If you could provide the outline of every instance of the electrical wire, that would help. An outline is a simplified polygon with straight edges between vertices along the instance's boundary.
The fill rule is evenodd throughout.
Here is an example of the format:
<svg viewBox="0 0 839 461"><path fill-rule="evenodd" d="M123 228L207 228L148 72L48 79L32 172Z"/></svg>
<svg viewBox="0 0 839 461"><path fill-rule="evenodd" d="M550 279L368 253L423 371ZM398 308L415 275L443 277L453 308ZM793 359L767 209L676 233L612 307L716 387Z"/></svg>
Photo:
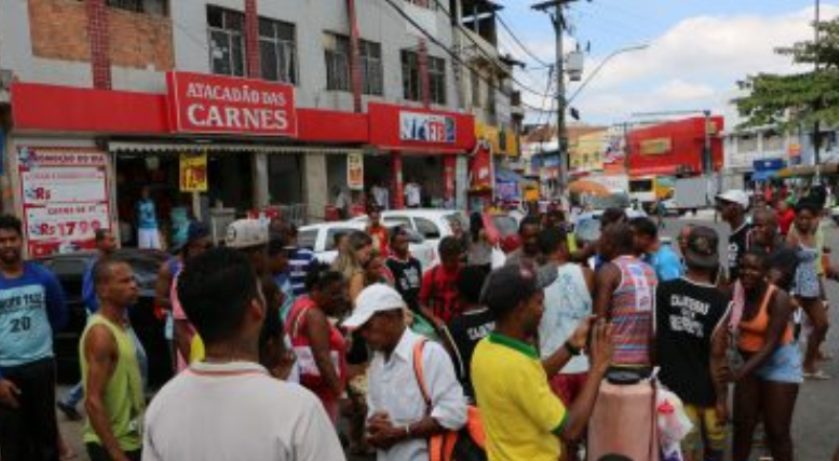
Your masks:
<svg viewBox="0 0 839 461"><path fill-rule="evenodd" d="M429 32L413 18L408 14L392 0L385 0L399 15L415 28L421 32L426 38L447 53L451 58L471 71L477 73L479 78L483 80L489 85L493 87L497 87L495 82L481 75L474 67L467 63L454 51ZM506 70L496 63L496 58L485 52L473 37L468 34L462 34L469 39L484 56L488 58L489 62L493 63L500 69ZM532 94L542 96L541 92L537 91L522 83L511 74L510 78L512 82L519 86L519 88ZM451 15L446 8L441 5L439 0L434 0L439 9L447 13L451 20ZM499 87L499 91L506 97L511 97L508 93Z"/></svg>
<svg viewBox="0 0 839 461"><path fill-rule="evenodd" d="M506 22L500 14L496 12L495 16L499 23L502 27L510 36L517 45L536 62L544 66L550 66L553 64L550 64L540 58L526 46L523 43L513 32Z"/></svg>

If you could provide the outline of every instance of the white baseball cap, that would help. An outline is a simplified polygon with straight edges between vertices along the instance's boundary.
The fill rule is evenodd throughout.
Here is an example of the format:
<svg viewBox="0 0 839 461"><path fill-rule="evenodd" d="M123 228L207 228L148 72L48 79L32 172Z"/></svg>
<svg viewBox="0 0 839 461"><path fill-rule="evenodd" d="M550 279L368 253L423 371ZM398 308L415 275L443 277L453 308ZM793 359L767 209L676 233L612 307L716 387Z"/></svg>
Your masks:
<svg viewBox="0 0 839 461"><path fill-rule="evenodd" d="M398 292L391 287L385 284L377 283L363 289L357 297L355 301L355 308L352 314L343 322L343 326L350 329L355 329L361 327L371 319L376 313L404 309L408 306Z"/></svg>
<svg viewBox="0 0 839 461"><path fill-rule="evenodd" d="M739 205L745 210L749 208L750 202L748 194L744 191L740 189L733 189L725 192L716 196L716 199L719 200L734 203Z"/></svg>
<svg viewBox="0 0 839 461"><path fill-rule="evenodd" d="M228 248L237 249L243 249L269 244L269 231L266 223L256 219L241 219L233 222L228 226L225 240L225 244Z"/></svg>

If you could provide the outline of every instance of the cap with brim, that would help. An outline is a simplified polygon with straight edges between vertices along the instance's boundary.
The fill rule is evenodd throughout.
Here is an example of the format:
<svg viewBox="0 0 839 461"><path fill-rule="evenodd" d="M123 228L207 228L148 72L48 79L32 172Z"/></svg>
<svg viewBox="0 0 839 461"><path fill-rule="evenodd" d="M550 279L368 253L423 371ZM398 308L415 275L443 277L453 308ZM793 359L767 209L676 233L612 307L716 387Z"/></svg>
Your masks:
<svg viewBox="0 0 839 461"><path fill-rule="evenodd" d="M707 269L715 269L719 264L718 241L717 233L712 229L701 225L692 229L687 238L685 254L686 263L690 266Z"/></svg>
<svg viewBox="0 0 839 461"><path fill-rule="evenodd" d="M342 325L349 329L356 329L361 327L365 324L377 313L395 310L401 310L408 307L399 293L391 287L385 284L378 283L369 286L362 290L355 301L355 307L352 314L348 318L343 321Z"/></svg>
<svg viewBox="0 0 839 461"><path fill-rule="evenodd" d="M228 248L237 249L241 250L269 244L269 235L267 223L254 219L242 219L233 222L228 226L225 243Z"/></svg>

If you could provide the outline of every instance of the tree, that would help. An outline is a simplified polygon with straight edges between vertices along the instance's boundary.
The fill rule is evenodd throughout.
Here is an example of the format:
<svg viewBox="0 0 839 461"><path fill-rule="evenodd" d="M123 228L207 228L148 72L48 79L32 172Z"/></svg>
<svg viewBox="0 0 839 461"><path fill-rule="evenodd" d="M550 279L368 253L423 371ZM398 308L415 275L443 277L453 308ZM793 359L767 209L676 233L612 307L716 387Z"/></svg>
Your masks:
<svg viewBox="0 0 839 461"><path fill-rule="evenodd" d="M750 91L750 95L733 100L745 121L740 127L751 127L773 125L785 131L822 123L829 126L839 124L839 18L815 24L820 33L819 42L807 41L796 43L788 47L782 47L775 50L777 54L790 56L794 64L809 67L809 71L783 75L762 73L754 76L748 76L744 81L738 82L739 88Z"/></svg>

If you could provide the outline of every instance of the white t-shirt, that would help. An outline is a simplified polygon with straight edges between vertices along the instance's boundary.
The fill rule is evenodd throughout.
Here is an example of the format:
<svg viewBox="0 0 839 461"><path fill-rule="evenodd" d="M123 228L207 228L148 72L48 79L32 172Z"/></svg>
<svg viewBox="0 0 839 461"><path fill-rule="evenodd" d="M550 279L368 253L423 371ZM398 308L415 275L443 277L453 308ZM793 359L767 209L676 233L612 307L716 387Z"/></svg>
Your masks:
<svg viewBox="0 0 839 461"><path fill-rule="evenodd" d="M539 334L540 350L542 358L547 358L562 346L574 332L581 321L592 315L592 299L586 283L582 268L577 264L567 263L557 267L557 279L550 285L544 289L544 310L539 327ZM589 360L584 354L572 358L559 373L574 374L589 371Z"/></svg>
<svg viewBox="0 0 839 461"><path fill-rule="evenodd" d="M406 205L409 206L419 206L421 203L421 189L419 185L415 183L407 183L404 189Z"/></svg>
<svg viewBox="0 0 839 461"><path fill-rule="evenodd" d="M213 460L218 461L301 461L346 460L334 428L321 403L314 394L299 386L272 378L264 368L256 363L244 362L213 364L199 362L192 365L165 385L151 402L145 417L143 461Z"/></svg>

